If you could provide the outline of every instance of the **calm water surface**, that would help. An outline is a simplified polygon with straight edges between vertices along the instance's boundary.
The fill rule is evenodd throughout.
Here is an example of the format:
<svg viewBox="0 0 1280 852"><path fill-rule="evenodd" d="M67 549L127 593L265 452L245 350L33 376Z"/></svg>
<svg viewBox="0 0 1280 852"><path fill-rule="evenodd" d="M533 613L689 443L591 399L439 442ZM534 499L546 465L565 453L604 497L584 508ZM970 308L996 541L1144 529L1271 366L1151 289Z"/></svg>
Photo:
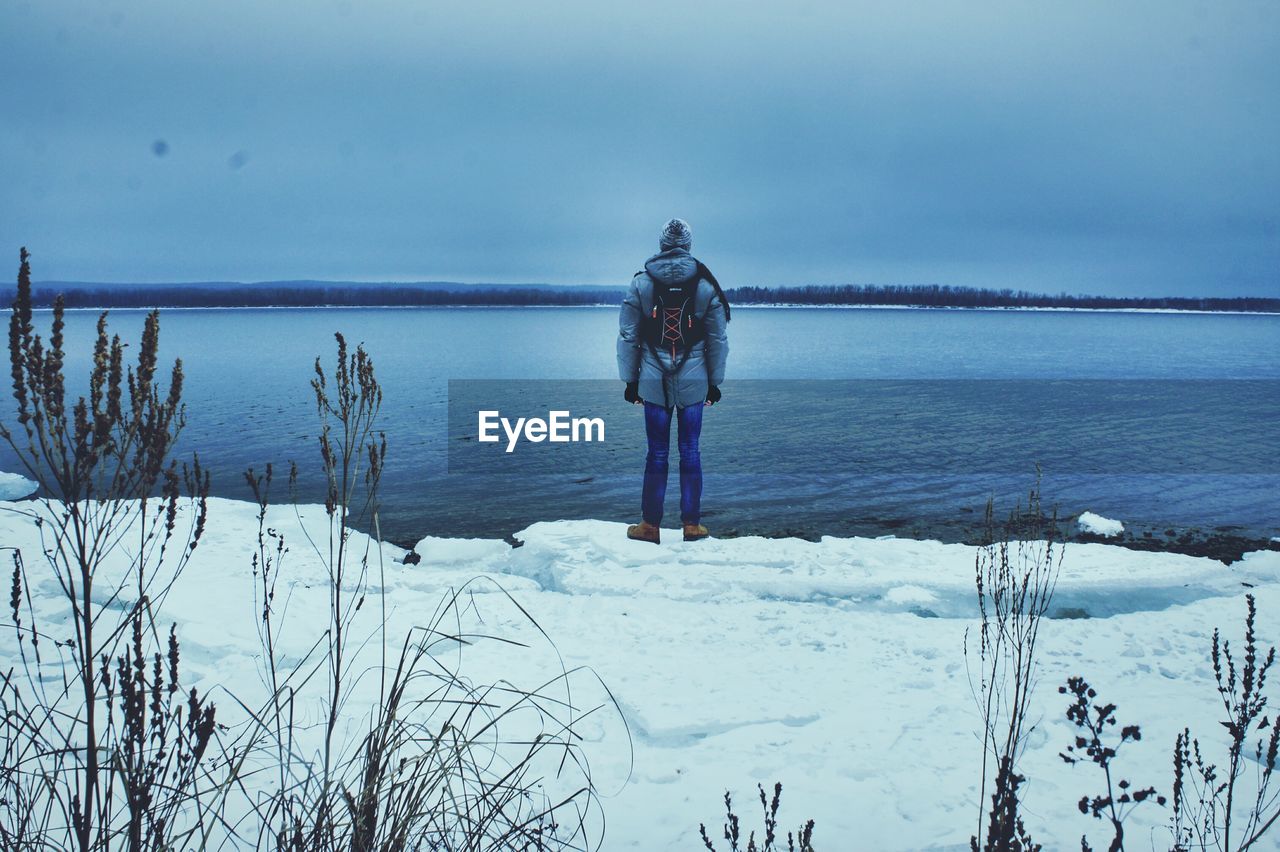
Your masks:
<svg viewBox="0 0 1280 852"><path fill-rule="evenodd" d="M427 534L502 536L539 520L589 517L622 520L637 518L643 451L638 409L625 408L617 381L596 412L625 423L613 449L634 456L634 474L522 471L514 459L511 476L468 474L447 465L446 405L449 379L615 380L616 308L447 308L443 309L366 309L166 310L162 316L162 356L184 359L189 423L182 442L212 468L217 495L247 498L241 474L246 467L297 460L304 471L301 498L317 499L316 420L309 382L316 356L332 361L335 330L370 350L386 395L380 423L391 447L383 489L383 532L405 544ZM1176 380L1280 380L1280 317L1178 314L743 308L734 311L726 400L707 414L704 436L706 521L714 530L743 533L913 534L963 538L989 495L1009 504L1031 484L1032 474L961 472L860 473L843 462L825 470L771 470L767 453L771 440L805 428L804 404L779 411L748 397L759 383L744 383L737 397L732 380L764 380L822 388L821 380L881 379ZM1142 525L1238 526L1253 534L1280 535L1280 479L1274 468L1244 452L1230 474L1180 471L1176 465L1109 473L1058 466L1044 470L1045 497L1067 515L1087 509ZM1140 440L1148 453L1177 420L1152 410L1141 435L1115 429L1099 431L1095 441L1114 456ZM86 372L95 313L75 311L68 320L69 364L76 374ZM942 446L982 412L961 407L947 414L958 429L931 428L911 440ZM116 310L111 329L136 342L144 313ZM1030 439L1053 445L1053 425L1041 423ZM816 447L839 447L844 436L827 433L814 442ZM674 522L676 477L673 466L667 523ZM7 450L0 452L0 469L17 469ZM717 473L716 457L738 461ZM761 458L758 469L741 463L742 458ZM1268 428L1262 419L1239 428Z"/></svg>

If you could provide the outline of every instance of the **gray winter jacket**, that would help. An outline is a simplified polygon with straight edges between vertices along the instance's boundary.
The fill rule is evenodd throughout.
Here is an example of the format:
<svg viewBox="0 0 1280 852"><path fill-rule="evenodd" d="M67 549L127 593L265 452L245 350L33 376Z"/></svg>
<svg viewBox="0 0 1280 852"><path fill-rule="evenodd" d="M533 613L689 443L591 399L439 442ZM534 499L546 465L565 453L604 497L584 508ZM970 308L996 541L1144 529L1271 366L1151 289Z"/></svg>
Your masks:
<svg viewBox="0 0 1280 852"><path fill-rule="evenodd" d="M654 310L654 287L677 286L698 276L698 262L684 249L670 249L650 258L632 280L629 291L621 307L617 348L617 358L620 378L625 382L638 381L640 399L668 407L681 408L705 402L709 385L719 386L723 380L728 351L725 308L714 286L704 278L698 281L692 307L693 323L703 323L705 338L694 345L686 358L679 352L673 360L671 351L660 346L651 347L643 337L643 318Z"/></svg>

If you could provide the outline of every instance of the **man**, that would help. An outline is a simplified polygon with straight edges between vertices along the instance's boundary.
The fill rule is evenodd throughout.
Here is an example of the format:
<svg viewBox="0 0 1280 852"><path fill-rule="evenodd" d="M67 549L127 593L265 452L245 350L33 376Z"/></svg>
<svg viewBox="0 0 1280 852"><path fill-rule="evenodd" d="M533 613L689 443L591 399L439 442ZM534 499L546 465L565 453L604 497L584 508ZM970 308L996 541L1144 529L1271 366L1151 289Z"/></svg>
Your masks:
<svg viewBox="0 0 1280 852"><path fill-rule="evenodd" d="M620 377L625 383L625 400L644 406L648 451L643 481L641 523L627 527L628 538L658 544L668 476L670 429L673 411L677 420L682 522L685 542L707 538L709 530L699 522L702 479L699 442L704 407L719 402L728 350L726 327L731 314L726 297L710 271L691 254L691 230L685 221L673 218L665 225L659 241L660 252L648 259L633 279L621 309L617 355Z"/></svg>

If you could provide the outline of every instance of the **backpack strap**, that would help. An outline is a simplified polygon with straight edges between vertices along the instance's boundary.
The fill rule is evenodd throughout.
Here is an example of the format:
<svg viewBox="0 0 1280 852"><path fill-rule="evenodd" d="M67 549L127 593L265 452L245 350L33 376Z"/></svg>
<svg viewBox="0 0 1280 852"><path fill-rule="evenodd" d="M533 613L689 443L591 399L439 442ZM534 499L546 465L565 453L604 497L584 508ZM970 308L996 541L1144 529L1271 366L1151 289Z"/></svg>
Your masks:
<svg viewBox="0 0 1280 852"><path fill-rule="evenodd" d="M698 261L698 270L700 277L705 278L713 287L716 293L720 298L725 310L725 318L727 324L730 320L730 306L726 296L721 286L715 277L707 267L700 261Z"/></svg>

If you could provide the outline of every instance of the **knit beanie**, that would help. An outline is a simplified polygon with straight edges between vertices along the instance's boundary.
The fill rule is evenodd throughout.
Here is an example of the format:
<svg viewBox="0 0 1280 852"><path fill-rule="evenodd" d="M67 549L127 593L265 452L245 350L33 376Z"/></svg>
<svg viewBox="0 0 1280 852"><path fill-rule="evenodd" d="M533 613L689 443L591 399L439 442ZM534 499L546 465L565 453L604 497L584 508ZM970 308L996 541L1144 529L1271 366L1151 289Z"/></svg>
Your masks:
<svg viewBox="0 0 1280 852"><path fill-rule="evenodd" d="M680 248L687 251L691 249L692 236L690 227L683 219L673 218L666 223L660 238L660 249L664 251L673 248Z"/></svg>

